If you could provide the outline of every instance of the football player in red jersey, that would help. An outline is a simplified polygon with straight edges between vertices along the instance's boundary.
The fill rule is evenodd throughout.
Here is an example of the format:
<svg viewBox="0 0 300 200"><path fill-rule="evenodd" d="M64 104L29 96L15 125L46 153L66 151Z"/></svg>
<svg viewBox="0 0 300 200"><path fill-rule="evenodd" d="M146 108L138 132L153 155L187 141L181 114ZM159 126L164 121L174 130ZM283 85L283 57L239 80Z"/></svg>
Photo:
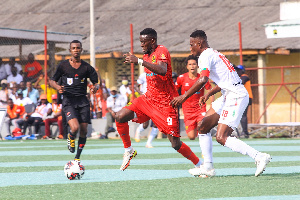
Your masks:
<svg viewBox="0 0 300 200"><path fill-rule="evenodd" d="M142 49L144 54L143 59L139 59L134 55L130 53L124 55L126 63L135 63L143 66L146 73L147 88L147 92L143 95L135 99L119 111L116 115L116 126L124 145L125 151L123 158L123 162L120 170L124 171L129 165L131 159L137 155L137 153L131 145L128 122L131 120L138 123L142 123L151 119L156 125L160 131L166 134L172 145L172 147L192 162L196 166L200 166L201 162L199 158L195 155L187 145L180 140L178 116L177 110L170 105L171 100L178 95L172 79L172 73L171 60L169 52L163 45L157 45L157 34L155 30L151 28L147 28L140 32L140 40Z"/></svg>
<svg viewBox="0 0 300 200"><path fill-rule="evenodd" d="M211 85L208 81L205 86L200 90L194 94L183 103L182 105L184 117L184 121L186 129L186 132L188 136L191 140L194 140L197 136L197 125L204 117L206 113L206 104L205 104L201 106L199 105L199 101L200 97L204 95L204 89L209 90L211 89ZM198 66L197 61L197 57L192 55L190 55L186 60L186 61L188 72L183 74L178 77L175 86L178 90L181 89L181 93L183 94L191 88L193 84L197 81L201 74L197 73ZM213 102L213 95L211 99Z"/></svg>

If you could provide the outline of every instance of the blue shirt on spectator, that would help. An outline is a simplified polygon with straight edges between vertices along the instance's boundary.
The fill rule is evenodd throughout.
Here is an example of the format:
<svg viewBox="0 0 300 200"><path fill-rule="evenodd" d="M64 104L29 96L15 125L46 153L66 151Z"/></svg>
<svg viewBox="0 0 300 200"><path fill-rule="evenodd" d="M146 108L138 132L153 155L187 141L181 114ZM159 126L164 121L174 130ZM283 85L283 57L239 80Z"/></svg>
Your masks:
<svg viewBox="0 0 300 200"><path fill-rule="evenodd" d="M32 87L32 91L30 92L28 96L33 102L33 103L37 104L37 102L39 98L40 94L39 96L39 91L37 89L33 88ZM24 89L26 90L23 90L23 97L27 97L28 89Z"/></svg>

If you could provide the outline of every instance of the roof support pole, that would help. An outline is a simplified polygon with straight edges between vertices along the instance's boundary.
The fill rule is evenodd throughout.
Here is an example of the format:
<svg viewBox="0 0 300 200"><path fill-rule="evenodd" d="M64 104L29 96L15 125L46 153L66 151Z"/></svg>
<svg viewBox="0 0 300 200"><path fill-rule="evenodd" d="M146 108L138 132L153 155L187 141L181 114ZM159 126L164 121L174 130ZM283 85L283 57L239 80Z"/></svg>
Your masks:
<svg viewBox="0 0 300 200"><path fill-rule="evenodd" d="M95 40L94 23L94 0L90 0L90 61L91 67L92 65L95 69Z"/></svg>
<svg viewBox="0 0 300 200"><path fill-rule="evenodd" d="M238 23L239 35L239 46L240 60L240 65L243 65L243 61L242 48L242 33L241 26L241 22Z"/></svg>
<svg viewBox="0 0 300 200"><path fill-rule="evenodd" d="M47 27L45 24L44 29L44 49L45 47L44 54L45 55L44 62L45 78L45 90L44 92L47 96Z"/></svg>
<svg viewBox="0 0 300 200"><path fill-rule="evenodd" d="M132 95L131 99L132 101L135 97L134 88L134 80L135 82L134 77L134 63L131 63L131 77ZM130 32L131 48L131 54L134 54L133 45L133 26L134 25L130 24Z"/></svg>

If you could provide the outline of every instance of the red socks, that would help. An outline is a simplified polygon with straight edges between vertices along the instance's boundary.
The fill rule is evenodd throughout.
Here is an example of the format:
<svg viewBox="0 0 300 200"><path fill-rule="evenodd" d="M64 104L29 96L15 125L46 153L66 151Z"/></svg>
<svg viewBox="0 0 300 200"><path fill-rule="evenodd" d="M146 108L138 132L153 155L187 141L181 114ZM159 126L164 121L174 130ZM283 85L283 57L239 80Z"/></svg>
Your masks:
<svg viewBox="0 0 300 200"><path fill-rule="evenodd" d="M129 127L128 122L122 123L120 123L116 122L116 124L117 130L122 140L124 147L125 148L127 148L131 146L131 142L129 132Z"/></svg>
<svg viewBox="0 0 300 200"><path fill-rule="evenodd" d="M189 146L187 146L183 141L182 144L179 150L177 150L178 152L184 156L184 157L193 162L194 165L198 164L199 160L199 159L192 151Z"/></svg>

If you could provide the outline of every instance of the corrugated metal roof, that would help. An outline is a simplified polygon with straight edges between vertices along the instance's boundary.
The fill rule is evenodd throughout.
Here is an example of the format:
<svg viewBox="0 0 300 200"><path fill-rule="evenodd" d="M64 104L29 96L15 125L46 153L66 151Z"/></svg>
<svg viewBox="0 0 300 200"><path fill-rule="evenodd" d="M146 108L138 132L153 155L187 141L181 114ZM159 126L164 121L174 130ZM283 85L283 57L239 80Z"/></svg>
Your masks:
<svg viewBox="0 0 300 200"><path fill-rule="evenodd" d="M256 49L277 48L281 47L289 49L300 49L299 38L277 39L267 39L265 33L263 25L269 23L279 21L279 12L281 0L218 0L214 1L208 0L197 0L181 1L183 0L164 1L154 0L150 1L142 0L95 0L95 42L96 52L107 52L118 51L125 52L130 50L130 39L129 26L132 22L134 31L134 51L141 52L139 45L139 32L146 27L151 27L157 30L158 34L158 43L164 45L172 52L182 52L189 51L189 36L194 29L202 29L207 33L209 44L212 48L220 50L236 50L239 48L238 27L238 22L242 23L243 49ZM75 0L71 1L63 0L45 0L7 1L1 0L0 15L0 23L2 27L24 29L43 30L44 25L47 25L49 31L73 33L84 35L83 46L84 49L89 49L89 36L90 32L89 19L89 0Z"/></svg>

